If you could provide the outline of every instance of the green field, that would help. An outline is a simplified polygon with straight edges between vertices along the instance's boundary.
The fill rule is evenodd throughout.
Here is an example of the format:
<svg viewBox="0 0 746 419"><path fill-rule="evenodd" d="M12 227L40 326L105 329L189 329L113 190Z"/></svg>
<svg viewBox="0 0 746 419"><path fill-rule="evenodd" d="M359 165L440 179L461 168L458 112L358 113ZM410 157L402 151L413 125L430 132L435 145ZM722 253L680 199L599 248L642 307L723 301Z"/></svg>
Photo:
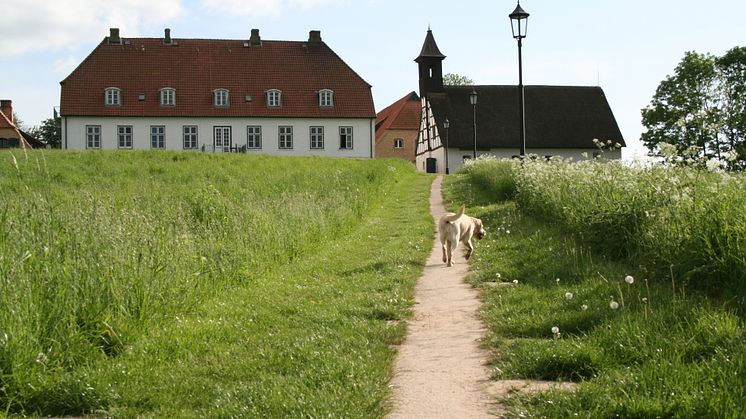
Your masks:
<svg viewBox="0 0 746 419"><path fill-rule="evenodd" d="M496 379L519 378L578 382L577 390L569 392L555 391L531 395L517 394L504 400L515 417L640 417L746 418L746 176L683 168L630 168L618 163L600 161L580 163L526 161L522 163L486 159L446 179L445 194L454 206L464 201L471 212L484 220L490 233L479 243L472 265L471 283L484 289L482 314L490 329L485 343L493 352L493 374Z"/></svg>
<svg viewBox="0 0 746 419"><path fill-rule="evenodd" d="M420 174L407 162L159 152L14 151L0 155L0 416L203 417L383 417L388 410L390 368L413 302L413 285L421 273L435 233L427 204L432 176ZM493 377L572 381L579 384L575 391L512 395L503 400L515 417L746 417L746 180L745 176L682 168L633 169L616 163L508 162L487 159L445 179L445 195L452 209L465 202L469 213L485 220L489 235L477 245L469 281L483 291L482 315L490 330L483 343L491 349Z"/></svg>
<svg viewBox="0 0 746 419"><path fill-rule="evenodd" d="M235 155L144 152L13 152L0 153L0 411L10 415L97 415L119 417L378 417L385 413L389 370L395 351L390 347L401 339L412 298L412 288L430 248L433 230L427 203L431 178L416 174L412 166L402 161L363 161ZM394 222L401 226L394 237L386 227Z"/></svg>

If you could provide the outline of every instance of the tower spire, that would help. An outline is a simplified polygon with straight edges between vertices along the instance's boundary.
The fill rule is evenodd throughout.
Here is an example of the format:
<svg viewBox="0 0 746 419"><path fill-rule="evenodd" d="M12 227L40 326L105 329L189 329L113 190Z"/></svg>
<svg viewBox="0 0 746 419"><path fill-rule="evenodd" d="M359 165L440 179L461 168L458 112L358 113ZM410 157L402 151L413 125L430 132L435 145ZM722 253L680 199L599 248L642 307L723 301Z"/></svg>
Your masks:
<svg viewBox="0 0 746 419"><path fill-rule="evenodd" d="M443 92L442 62L446 57L439 49L429 26L427 32L420 54L414 61L418 63L419 73L420 96L425 97L428 93Z"/></svg>

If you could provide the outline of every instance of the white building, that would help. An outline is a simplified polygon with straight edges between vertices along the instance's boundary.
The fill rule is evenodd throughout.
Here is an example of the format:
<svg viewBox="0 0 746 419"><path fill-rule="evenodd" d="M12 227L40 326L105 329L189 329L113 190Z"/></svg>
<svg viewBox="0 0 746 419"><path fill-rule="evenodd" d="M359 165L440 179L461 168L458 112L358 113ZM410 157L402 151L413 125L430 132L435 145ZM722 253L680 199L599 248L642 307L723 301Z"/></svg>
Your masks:
<svg viewBox="0 0 746 419"><path fill-rule="evenodd" d="M155 149L221 151L233 150L284 155L316 155L361 158L373 158L375 151L374 125L376 116L370 86L322 41L319 31L311 31L307 42L262 40L255 28L248 40L174 39L167 28L164 38L120 38L118 29L111 29L110 33L78 67L61 84L62 147L69 149Z"/></svg>

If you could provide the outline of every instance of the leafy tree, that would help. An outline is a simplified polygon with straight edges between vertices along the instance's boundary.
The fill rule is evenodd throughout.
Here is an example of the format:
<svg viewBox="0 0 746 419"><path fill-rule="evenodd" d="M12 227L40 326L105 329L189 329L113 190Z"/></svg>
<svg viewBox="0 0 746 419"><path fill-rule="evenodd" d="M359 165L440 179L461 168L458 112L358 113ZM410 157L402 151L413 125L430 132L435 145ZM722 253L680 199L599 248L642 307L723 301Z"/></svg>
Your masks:
<svg viewBox="0 0 746 419"><path fill-rule="evenodd" d="M720 100L722 104L723 135L724 140L720 150L726 153L737 153L737 160L732 164L737 168L746 170L746 47L735 47L716 60L716 67L720 76Z"/></svg>
<svg viewBox="0 0 746 419"><path fill-rule="evenodd" d="M41 122L41 126L34 127L28 132L37 139L46 143L53 148L60 148L61 144L61 127L60 118L49 118Z"/></svg>
<svg viewBox="0 0 746 419"><path fill-rule="evenodd" d="M474 84L473 80L465 76L460 75L452 73L448 73L443 76L443 84L446 85L455 86L472 85Z"/></svg>
<svg viewBox="0 0 746 419"><path fill-rule="evenodd" d="M662 155L662 144L670 144L674 148L664 147L668 158L672 151L682 160L706 162L713 159L721 162L723 166L732 169L746 169L746 53L746 48L734 48L722 57L688 51L673 73L661 82L649 106L642 110L642 121L647 130L641 136L651 155Z"/></svg>

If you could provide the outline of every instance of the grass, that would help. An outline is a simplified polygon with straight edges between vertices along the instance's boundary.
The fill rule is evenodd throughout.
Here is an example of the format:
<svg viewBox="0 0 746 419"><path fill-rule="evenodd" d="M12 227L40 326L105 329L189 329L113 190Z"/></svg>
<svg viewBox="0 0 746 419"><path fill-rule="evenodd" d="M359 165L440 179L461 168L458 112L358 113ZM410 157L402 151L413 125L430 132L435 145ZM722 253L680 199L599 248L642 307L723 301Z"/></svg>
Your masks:
<svg viewBox="0 0 746 419"><path fill-rule="evenodd" d="M0 218L0 370L0 405L8 414L185 417L379 417L386 411L388 372L394 352L390 345L400 340L412 300L412 288L428 252L433 233L427 205L430 178L416 174L410 165L397 161L359 161L311 158L285 159L276 157L144 152L44 152L2 154L0 187L3 191ZM395 222L403 227L395 237L385 227Z"/></svg>
<svg viewBox="0 0 746 419"><path fill-rule="evenodd" d="M478 176L492 165L516 178L494 182L499 185L516 183L515 200L505 200L502 192L483 187L471 188L472 168L446 178L446 199L454 207L465 201L470 212L485 221L489 235L477 245L469 280L484 291L482 313L489 330L485 343L493 352L493 377L573 381L579 384L575 390L512 395L503 401L515 417L702 417L735 418L746 416L746 329L744 322L743 273L739 266L743 249L734 229L740 224L740 214L720 225L725 231L715 228L716 223L704 223L706 219L722 220L718 207L731 214L743 208L743 194L728 189L712 203L708 190L743 181L741 176L726 176L727 180L718 180L715 174L671 171L657 168L648 173L596 163L599 167L574 166L566 163L533 163L516 168L515 163L486 161ZM665 202L671 195L665 184L672 184L703 200L687 208ZM711 237L720 237L717 263L708 262L708 248L687 248L701 245L704 230ZM630 225L613 221L615 214L636 214L640 212L646 221ZM691 260L666 260L674 245ZM658 240L670 240L674 243L660 243L667 250L644 252ZM634 230L645 238L631 243L621 239ZM631 245L627 248L604 245L616 240ZM655 210L655 217L645 217L644 210ZM622 184L635 186L612 186L611 178ZM649 202L658 202L654 208L644 207ZM656 185L665 196L657 196ZM589 220L602 221L593 227ZM591 168L595 176L585 176Z"/></svg>

